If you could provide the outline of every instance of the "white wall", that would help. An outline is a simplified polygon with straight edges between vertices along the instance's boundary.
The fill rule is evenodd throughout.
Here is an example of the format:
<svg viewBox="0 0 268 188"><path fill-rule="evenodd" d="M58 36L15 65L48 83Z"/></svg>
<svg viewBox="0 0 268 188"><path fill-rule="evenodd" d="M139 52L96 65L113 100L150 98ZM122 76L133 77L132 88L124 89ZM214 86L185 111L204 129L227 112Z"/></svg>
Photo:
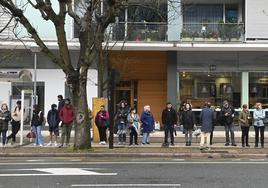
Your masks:
<svg viewBox="0 0 268 188"><path fill-rule="evenodd" d="M37 69L37 82L45 82L45 95L44 93L45 99L45 115L49 110L51 106L51 104L58 104L57 97L60 94L64 96L65 94L65 75L62 70L58 69ZM88 83L87 88L88 104L90 109L92 109L92 99L93 97L97 97L97 93L98 93L96 84L97 82L97 71L93 69L92 69L88 71ZM11 93L11 83L4 80L0 82L0 106L2 101L8 102L9 104L9 93ZM23 69L8 69L13 71L19 71ZM26 69L29 70L34 76L34 70L32 69Z"/></svg>
<svg viewBox="0 0 268 188"><path fill-rule="evenodd" d="M3 102L8 104L9 106L10 99L11 87L11 83L9 82L2 82L1 80L0 85L0 106Z"/></svg>

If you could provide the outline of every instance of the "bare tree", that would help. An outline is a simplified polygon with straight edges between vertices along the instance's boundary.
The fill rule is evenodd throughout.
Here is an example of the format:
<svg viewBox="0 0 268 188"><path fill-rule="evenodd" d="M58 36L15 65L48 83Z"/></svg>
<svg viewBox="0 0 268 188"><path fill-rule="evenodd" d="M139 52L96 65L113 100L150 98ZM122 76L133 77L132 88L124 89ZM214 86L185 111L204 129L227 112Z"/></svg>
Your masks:
<svg viewBox="0 0 268 188"><path fill-rule="evenodd" d="M108 48L103 46L107 40L105 36L107 29L110 24L115 22L115 19L123 8L131 5L130 1L124 0L58 0L59 11L53 8L51 0L28 0L27 4L28 4L41 13L43 19L53 23L56 34L57 41L59 49L57 54L51 51L26 16L23 9L18 6L11 0L0 0L0 6L11 15L10 19L20 23L27 31L30 36L44 54L51 59L51 61L60 67L66 75L67 83L70 88L74 106L75 108L75 139L74 148L87 148L91 147L90 136L90 126L88 112L87 92L86 91L88 72L89 67L96 61L99 74L98 80L99 95L103 97L103 93L107 87L105 86L108 82L104 77L105 71L107 74L107 52ZM65 29L65 22L68 14L73 20L79 31L79 39L80 47L79 58L77 62L72 62L69 51ZM142 4L138 4L153 10L154 8ZM137 3L132 3L132 6L138 6Z"/></svg>

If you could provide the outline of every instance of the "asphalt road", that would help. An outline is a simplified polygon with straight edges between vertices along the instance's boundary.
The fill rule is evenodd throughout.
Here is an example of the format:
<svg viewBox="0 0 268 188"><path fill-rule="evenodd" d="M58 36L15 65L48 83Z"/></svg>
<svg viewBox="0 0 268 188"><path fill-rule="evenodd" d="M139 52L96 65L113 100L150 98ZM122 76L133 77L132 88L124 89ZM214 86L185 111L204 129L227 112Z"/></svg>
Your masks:
<svg viewBox="0 0 268 188"><path fill-rule="evenodd" d="M103 158L99 159L61 158L28 159L22 158L12 158L4 159L2 158L0 162L0 188L54 188L83 187L162 187L166 188L171 187L182 188L268 188L268 161L261 160L257 161L248 160L234 161L202 161L174 159L173 160L157 159L108 159Z"/></svg>

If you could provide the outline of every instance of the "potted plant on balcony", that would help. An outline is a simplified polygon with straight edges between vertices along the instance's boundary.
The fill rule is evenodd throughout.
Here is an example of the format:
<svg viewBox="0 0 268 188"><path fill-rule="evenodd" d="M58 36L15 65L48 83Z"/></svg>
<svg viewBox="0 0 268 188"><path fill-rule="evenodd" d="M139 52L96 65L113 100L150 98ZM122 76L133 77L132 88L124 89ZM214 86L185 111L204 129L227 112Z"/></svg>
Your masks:
<svg viewBox="0 0 268 188"><path fill-rule="evenodd" d="M191 33L185 29L183 29L181 33L181 40L187 42L191 42L193 39Z"/></svg>

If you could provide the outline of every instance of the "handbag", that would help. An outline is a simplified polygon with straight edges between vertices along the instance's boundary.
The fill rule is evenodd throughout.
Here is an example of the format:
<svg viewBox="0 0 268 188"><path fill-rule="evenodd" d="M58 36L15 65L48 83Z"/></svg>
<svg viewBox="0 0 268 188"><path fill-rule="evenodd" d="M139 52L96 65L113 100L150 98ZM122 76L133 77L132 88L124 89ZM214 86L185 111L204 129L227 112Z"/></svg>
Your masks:
<svg viewBox="0 0 268 188"><path fill-rule="evenodd" d="M26 137L29 138L36 138L36 136L34 132L33 131L29 131L31 132L27 133Z"/></svg>
<svg viewBox="0 0 268 188"><path fill-rule="evenodd" d="M109 125L109 121L105 120L103 123L104 128L105 127L109 127L110 123Z"/></svg>

